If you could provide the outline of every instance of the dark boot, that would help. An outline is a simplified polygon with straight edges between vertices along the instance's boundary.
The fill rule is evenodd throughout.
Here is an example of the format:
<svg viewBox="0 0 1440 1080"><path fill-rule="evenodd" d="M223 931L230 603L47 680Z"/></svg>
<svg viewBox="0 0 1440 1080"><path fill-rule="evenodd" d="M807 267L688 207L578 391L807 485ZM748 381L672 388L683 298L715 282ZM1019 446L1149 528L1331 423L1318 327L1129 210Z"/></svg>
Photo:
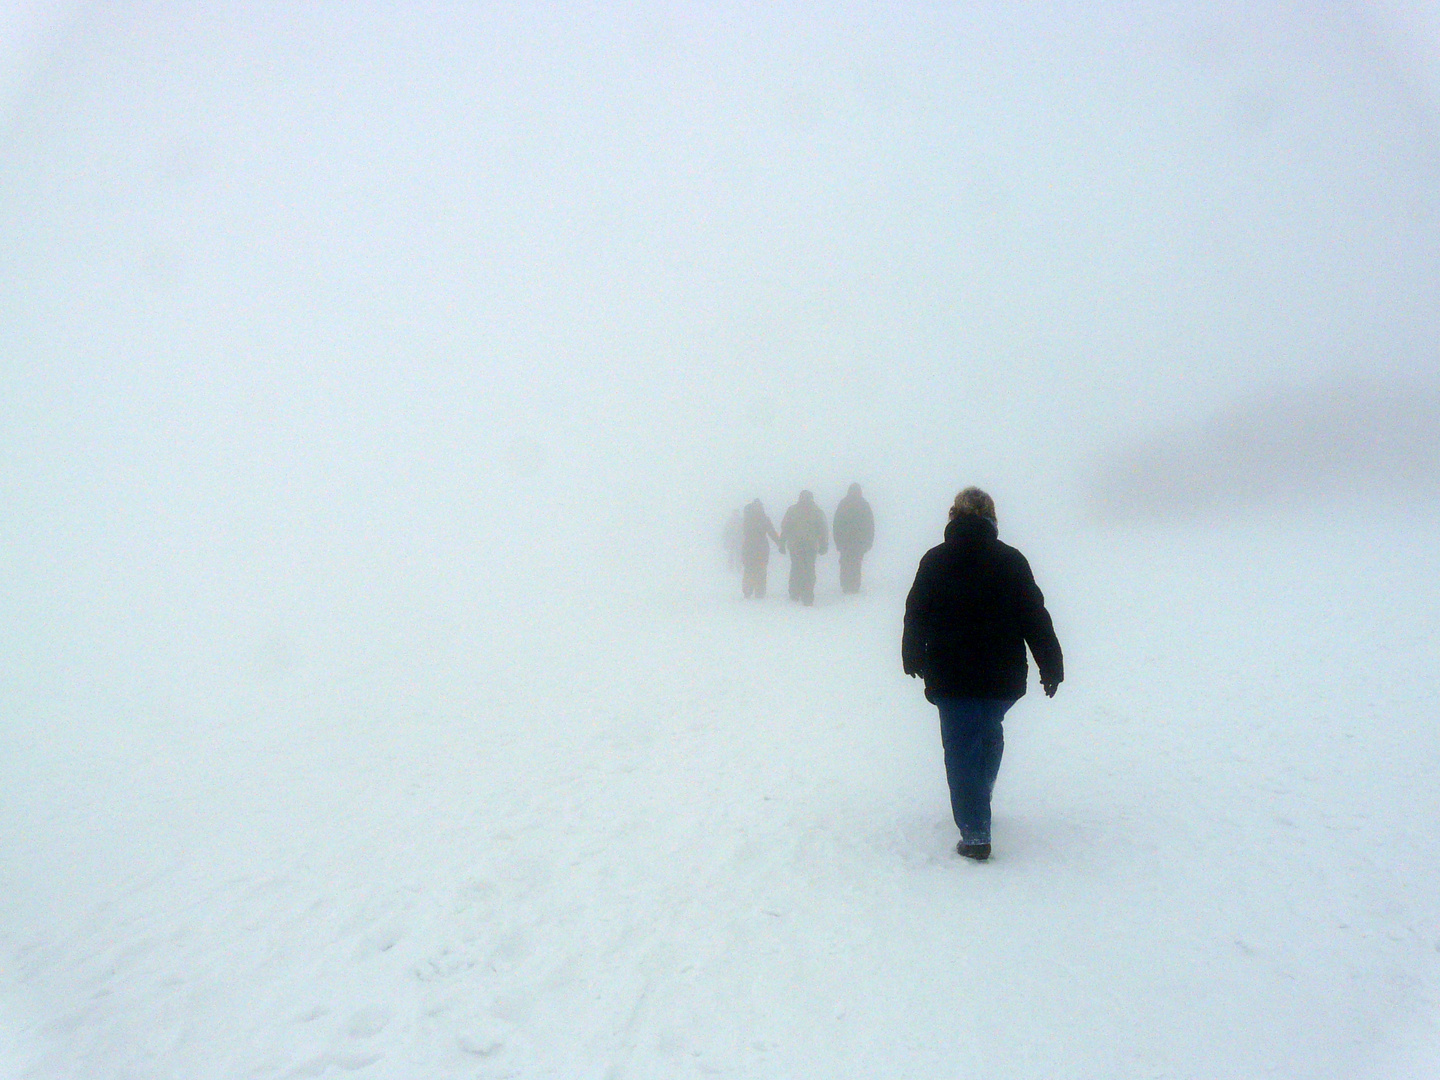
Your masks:
<svg viewBox="0 0 1440 1080"><path fill-rule="evenodd" d="M987 861L991 852L991 843L976 843L968 844L962 840L957 845L956 850L958 854L976 861Z"/></svg>

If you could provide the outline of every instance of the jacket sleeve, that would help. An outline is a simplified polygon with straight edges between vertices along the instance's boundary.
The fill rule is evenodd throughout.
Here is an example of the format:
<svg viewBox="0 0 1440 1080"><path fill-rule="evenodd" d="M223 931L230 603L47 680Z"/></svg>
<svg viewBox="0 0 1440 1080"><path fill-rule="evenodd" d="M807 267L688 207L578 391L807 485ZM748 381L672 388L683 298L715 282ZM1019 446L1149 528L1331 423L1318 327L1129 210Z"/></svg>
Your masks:
<svg viewBox="0 0 1440 1080"><path fill-rule="evenodd" d="M862 509L860 517L861 545L862 551L868 552L873 545L874 531L874 525L873 512L867 503Z"/></svg>
<svg viewBox="0 0 1440 1080"><path fill-rule="evenodd" d="M1052 619L1045 606L1043 594L1036 583L1029 564L1022 556L1020 562L1020 616L1022 632L1036 663L1042 683L1060 683L1064 677L1063 654L1054 629Z"/></svg>
<svg viewBox="0 0 1440 1080"><path fill-rule="evenodd" d="M922 559L906 602L902 640L902 663L904 672L908 675L926 676L925 665L929 634L929 615L931 584L928 559Z"/></svg>

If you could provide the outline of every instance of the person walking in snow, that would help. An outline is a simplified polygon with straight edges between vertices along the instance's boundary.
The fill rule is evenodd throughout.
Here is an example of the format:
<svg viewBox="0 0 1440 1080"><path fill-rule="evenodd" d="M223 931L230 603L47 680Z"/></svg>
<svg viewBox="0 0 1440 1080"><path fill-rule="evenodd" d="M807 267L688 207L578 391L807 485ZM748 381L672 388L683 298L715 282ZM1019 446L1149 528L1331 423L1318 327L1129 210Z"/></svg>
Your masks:
<svg viewBox="0 0 1440 1080"><path fill-rule="evenodd" d="M780 533L781 551L788 551L790 558L789 593L791 600L798 600L808 607L814 604L815 572L816 557L829 551L829 533L824 513L814 501L813 494L807 490L801 492L796 503L787 510L783 518Z"/></svg>
<svg viewBox="0 0 1440 1080"><path fill-rule="evenodd" d="M839 555L839 570L842 592L850 594L859 592L862 560L873 544L874 532L873 513L867 501L862 497L861 486L857 483L851 483L847 494L839 503L832 519L832 533L834 545Z"/></svg>
<svg viewBox="0 0 1440 1080"><path fill-rule="evenodd" d="M741 559L743 568L742 593L745 598L764 599L766 590L771 539L783 549L780 539L760 500L756 498L744 508L743 517Z"/></svg>
<svg viewBox="0 0 1440 1080"><path fill-rule="evenodd" d="M943 542L923 555L906 603L901 658L906 675L924 678L926 698L938 707L953 817L961 833L957 853L976 860L988 859L991 849L991 795L1004 749L1002 718L1027 689L1026 645L1034 656L1045 694L1052 698L1064 676L1062 650L1027 559L1017 550L999 541L994 499L972 486L956 495Z"/></svg>

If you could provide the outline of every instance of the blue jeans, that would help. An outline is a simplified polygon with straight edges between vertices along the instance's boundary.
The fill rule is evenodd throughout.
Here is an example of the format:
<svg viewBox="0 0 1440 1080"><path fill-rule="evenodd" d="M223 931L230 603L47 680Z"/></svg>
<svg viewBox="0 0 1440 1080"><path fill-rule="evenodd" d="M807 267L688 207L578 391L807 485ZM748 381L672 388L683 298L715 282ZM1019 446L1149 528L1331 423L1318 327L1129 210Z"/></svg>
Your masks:
<svg viewBox="0 0 1440 1080"><path fill-rule="evenodd" d="M989 843L991 838L991 795L998 772L1004 745L1002 721L1014 700L973 698L937 698L935 702L939 710L944 757L954 819L965 844Z"/></svg>

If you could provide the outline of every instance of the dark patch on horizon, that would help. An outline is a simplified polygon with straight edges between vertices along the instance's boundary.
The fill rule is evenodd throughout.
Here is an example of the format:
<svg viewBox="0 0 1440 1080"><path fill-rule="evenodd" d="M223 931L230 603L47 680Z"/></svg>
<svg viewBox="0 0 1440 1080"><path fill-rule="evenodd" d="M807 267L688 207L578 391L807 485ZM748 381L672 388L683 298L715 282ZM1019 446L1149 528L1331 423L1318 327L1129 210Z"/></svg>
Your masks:
<svg viewBox="0 0 1440 1080"><path fill-rule="evenodd" d="M1233 405L1196 427L1169 432L1114 451L1101 460L1088 500L1092 514L1104 520L1220 517L1249 508L1300 503L1315 498L1430 500L1440 497L1440 388L1358 379L1307 388L1286 388Z"/></svg>

